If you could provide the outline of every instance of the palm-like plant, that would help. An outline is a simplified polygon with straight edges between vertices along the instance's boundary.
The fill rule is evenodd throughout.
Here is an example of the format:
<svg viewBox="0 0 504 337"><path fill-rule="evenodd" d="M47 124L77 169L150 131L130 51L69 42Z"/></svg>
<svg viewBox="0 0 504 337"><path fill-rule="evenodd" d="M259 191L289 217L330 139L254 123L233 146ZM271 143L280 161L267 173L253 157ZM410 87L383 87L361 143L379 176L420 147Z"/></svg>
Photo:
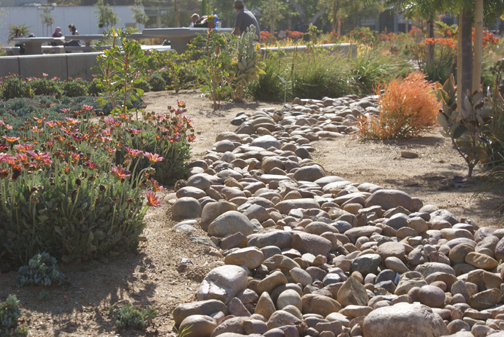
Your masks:
<svg viewBox="0 0 504 337"><path fill-rule="evenodd" d="M16 30L17 32L18 28L23 36L27 36L29 33L29 28L32 26L20 25L18 26L14 25L10 25L9 27L8 36L8 40L6 41L10 42L13 40L16 34Z"/></svg>

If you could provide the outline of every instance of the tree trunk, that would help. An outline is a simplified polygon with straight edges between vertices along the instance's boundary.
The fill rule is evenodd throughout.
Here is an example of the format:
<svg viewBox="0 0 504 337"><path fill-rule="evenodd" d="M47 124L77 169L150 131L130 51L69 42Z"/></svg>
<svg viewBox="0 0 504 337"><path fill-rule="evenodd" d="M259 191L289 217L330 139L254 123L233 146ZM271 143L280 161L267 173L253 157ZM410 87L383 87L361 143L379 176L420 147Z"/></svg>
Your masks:
<svg viewBox="0 0 504 337"><path fill-rule="evenodd" d="M324 7L325 8L323 8L316 12L312 18L309 23L311 24L315 24L316 20L322 15L324 14L324 12L328 9Z"/></svg>
<svg viewBox="0 0 504 337"><path fill-rule="evenodd" d="M202 0L201 11L201 15L204 16L202 15L207 15L207 0Z"/></svg>
<svg viewBox="0 0 504 337"><path fill-rule="evenodd" d="M175 27L179 27L179 21L178 4L178 0L174 0L174 4L175 18Z"/></svg>
<svg viewBox="0 0 504 337"><path fill-rule="evenodd" d="M428 50L427 65L430 66L434 63L435 48L434 44L429 44L428 46ZM431 13L428 20L427 25L428 38L434 38L434 26L433 19L434 15Z"/></svg>
<svg viewBox="0 0 504 337"><path fill-rule="evenodd" d="M336 32L337 28L337 15L336 4L336 0L333 0L332 3L332 31L335 32Z"/></svg>
<svg viewBox="0 0 504 337"><path fill-rule="evenodd" d="M472 92L473 68L472 32L472 12L466 10L461 13L459 18L458 39L457 79L457 104L459 111L465 99L467 91Z"/></svg>
<svg viewBox="0 0 504 337"><path fill-rule="evenodd" d="M405 22L405 33L408 34L409 32L409 23L407 18L404 19L406 19Z"/></svg>
<svg viewBox="0 0 504 337"><path fill-rule="evenodd" d="M474 62L472 92L481 90L481 76L482 64L483 42L483 0L475 0L475 31L474 54Z"/></svg>
<svg viewBox="0 0 504 337"><path fill-rule="evenodd" d="M295 7L299 14L303 24L306 22L305 19L305 14L302 8L296 1L297 0L289 0L290 3Z"/></svg>
<svg viewBox="0 0 504 337"><path fill-rule="evenodd" d="M274 35L274 30L275 20L276 19L272 18L270 20L270 34L273 35Z"/></svg>

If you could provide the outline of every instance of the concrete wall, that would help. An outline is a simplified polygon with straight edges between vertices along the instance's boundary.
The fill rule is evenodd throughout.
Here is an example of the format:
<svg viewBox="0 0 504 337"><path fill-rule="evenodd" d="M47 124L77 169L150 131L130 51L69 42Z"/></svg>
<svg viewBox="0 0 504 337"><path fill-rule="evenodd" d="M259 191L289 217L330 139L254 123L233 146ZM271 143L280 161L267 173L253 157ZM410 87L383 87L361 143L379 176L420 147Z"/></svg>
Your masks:
<svg viewBox="0 0 504 337"><path fill-rule="evenodd" d="M37 55L8 56L0 57L0 77L12 74L16 74L25 77L41 77L44 72L51 78L55 76L65 80L69 78L78 78L93 79L92 75L95 74L90 68L97 65L96 58L101 52L91 52L89 53L77 53L59 54Z"/></svg>
<svg viewBox="0 0 504 337"><path fill-rule="evenodd" d="M48 32L47 28L42 26L42 22L40 16L42 12L42 7L30 6L21 6L17 7L1 7L8 14L2 18L0 26L0 45L7 44L8 29L9 25L25 25L29 26L29 30L34 33L36 37L51 36L56 27L60 26L64 35L71 35L68 28L69 24L73 23L76 27L80 34L94 34L98 33L98 21L95 13L92 12L97 9L93 6L75 6L53 7L52 13L55 22L52 26L52 30ZM135 23L130 6L110 6L117 13L119 20L118 27L126 27L126 24L133 24ZM143 25L136 25L141 30L143 30Z"/></svg>

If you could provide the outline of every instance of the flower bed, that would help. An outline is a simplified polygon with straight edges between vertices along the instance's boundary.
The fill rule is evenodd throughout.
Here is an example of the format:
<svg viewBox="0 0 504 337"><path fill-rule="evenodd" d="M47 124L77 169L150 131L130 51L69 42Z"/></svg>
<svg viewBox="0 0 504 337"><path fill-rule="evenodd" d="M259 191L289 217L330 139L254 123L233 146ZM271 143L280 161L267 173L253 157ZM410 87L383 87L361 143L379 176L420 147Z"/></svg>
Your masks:
<svg viewBox="0 0 504 337"><path fill-rule="evenodd" d="M161 178L164 182L181 177L185 172L185 162L189 157L189 143L194 137L191 121L182 115L185 110L184 102L179 102L179 109L172 109L166 114L145 114L141 121L133 120L131 115L122 114L115 117L96 118L92 106L84 105L79 110L61 109L68 115L62 120L51 120L46 117L31 117L16 129L0 119L0 245L6 248L8 258L18 265L24 263L37 252L44 251L66 262L94 258L105 260L123 250L135 248L144 227L143 218L148 206L160 206L156 191L162 189L155 178Z"/></svg>

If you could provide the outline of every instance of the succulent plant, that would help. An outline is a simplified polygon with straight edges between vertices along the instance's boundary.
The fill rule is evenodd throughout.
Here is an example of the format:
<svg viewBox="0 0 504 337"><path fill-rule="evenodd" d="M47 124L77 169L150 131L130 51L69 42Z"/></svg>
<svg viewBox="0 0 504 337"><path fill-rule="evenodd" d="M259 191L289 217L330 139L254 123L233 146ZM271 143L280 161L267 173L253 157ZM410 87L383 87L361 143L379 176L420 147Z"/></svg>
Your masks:
<svg viewBox="0 0 504 337"><path fill-rule="evenodd" d="M19 282L19 286L21 287L29 285L35 285L50 286L54 284L61 285L65 277L65 276L59 269L56 259L52 257L47 253L37 254L32 258L31 258L27 266L23 266L19 268L17 278Z"/></svg>
<svg viewBox="0 0 504 337"><path fill-rule="evenodd" d="M254 25L248 28L245 34L238 38L236 50L237 50L237 57L235 61L231 62L228 72L227 82L233 89L231 94L234 101L239 102L243 101L248 84L257 79L259 74L266 74L260 69L264 68L264 64L259 61L259 54L256 48L256 38Z"/></svg>
<svg viewBox="0 0 504 337"><path fill-rule="evenodd" d="M439 123L443 128L443 135L452 139L452 143L455 148L465 160L468 166L468 177L471 177L474 168L478 163L486 160L486 153L483 144L484 140L483 135L487 132L493 111L493 106L486 101L482 92L477 91L473 93L467 92L464 99L463 105L458 110L457 101L457 92L453 75L442 86L438 83L436 87L436 92L438 99L442 104L442 109L439 113L437 118Z"/></svg>

